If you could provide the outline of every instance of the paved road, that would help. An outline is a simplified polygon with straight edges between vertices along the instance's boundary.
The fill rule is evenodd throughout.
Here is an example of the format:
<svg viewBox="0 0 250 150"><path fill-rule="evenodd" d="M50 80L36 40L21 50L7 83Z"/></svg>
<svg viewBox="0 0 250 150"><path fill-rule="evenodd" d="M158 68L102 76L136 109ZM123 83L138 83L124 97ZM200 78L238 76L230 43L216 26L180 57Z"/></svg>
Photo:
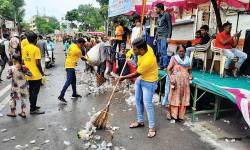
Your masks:
<svg viewBox="0 0 250 150"><path fill-rule="evenodd" d="M46 114L38 116L32 116L28 115L27 119L16 118L0 117L0 130L7 129L7 132L1 133L0 131L0 139L1 140L15 136L16 139L4 143L0 142L0 150L13 150L16 145L29 145L27 149L31 149L35 147L39 147L43 150L78 150L84 148L84 141L77 139L77 131L84 128L85 123L89 120L88 114L94 110L98 110L106 104L109 94L105 93L100 95L93 95L85 96L81 99L77 100L70 100L71 90L70 87L65 96L69 102L67 106L58 103L57 97L65 80L65 72L63 66L64 60L65 58L63 53L61 44L57 44L56 55L56 65L53 69L47 70L47 74L52 74L47 77L46 85L40 91L38 103L46 112ZM111 108L111 114L110 121L112 125L120 127L120 130L115 132L112 142L114 146L123 147L128 150L181 150L207 150L216 149L214 146L202 141L200 136L190 130L190 128L182 124L172 124L167 121L164 116L164 110L159 106L155 106L156 110L156 122L158 131L156 137L152 139L147 139L147 128L131 130L128 127L129 123L134 120L135 112L135 108L128 105L125 101L125 97L122 92L118 92L116 98L119 101L113 104ZM101 136L103 140L110 140L109 135L107 131L98 131L96 134ZM79 61L77 76L79 81L83 77L81 73L83 72L83 63ZM0 113L5 114L10 110L7 106L0 109ZM84 89L87 85L82 84L78 85L78 89ZM88 82L93 79L87 79L82 82ZM83 90L79 90L79 93L87 93ZM38 128L44 128L44 131L39 131ZM34 142L35 139L35 144L30 144L30 141ZM49 139L49 143L43 143ZM1 94L2 89L0 91Z"/></svg>

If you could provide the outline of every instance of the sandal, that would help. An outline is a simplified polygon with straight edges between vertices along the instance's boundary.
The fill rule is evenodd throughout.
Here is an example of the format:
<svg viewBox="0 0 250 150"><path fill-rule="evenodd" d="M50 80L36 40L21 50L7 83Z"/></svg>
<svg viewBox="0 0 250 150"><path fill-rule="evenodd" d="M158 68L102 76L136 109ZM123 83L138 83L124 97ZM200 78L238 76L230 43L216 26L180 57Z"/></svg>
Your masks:
<svg viewBox="0 0 250 150"><path fill-rule="evenodd" d="M13 117L13 118L17 116L14 114L10 114L12 113L6 115L9 117Z"/></svg>
<svg viewBox="0 0 250 150"><path fill-rule="evenodd" d="M23 118L26 118L26 114L23 112L21 113L18 114L18 115Z"/></svg>
<svg viewBox="0 0 250 150"><path fill-rule="evenodd" d="M152 138L156 136L156 129L154 128L150 128L148 131L148 138Z"/></svg>
<svg viewBox="0 0 250 150"><path fill-rule="evenodd" d="M144 123L143 122L139 123L141 122L134 122L130 124L129 128L137 128L144 127Z"/></svg>

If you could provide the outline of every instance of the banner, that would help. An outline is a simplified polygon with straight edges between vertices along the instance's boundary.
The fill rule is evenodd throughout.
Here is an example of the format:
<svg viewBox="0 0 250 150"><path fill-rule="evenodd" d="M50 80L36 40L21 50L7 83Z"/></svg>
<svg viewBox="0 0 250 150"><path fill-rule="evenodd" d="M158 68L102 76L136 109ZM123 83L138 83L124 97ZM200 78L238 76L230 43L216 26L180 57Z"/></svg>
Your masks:
<svg viewBox="0 0 250 150"><path fill-rule="evenodd" d="M133 7L132 0L109 0L109 3L108 16L111 17L127 13L131 11L132 11Z"/></svg>

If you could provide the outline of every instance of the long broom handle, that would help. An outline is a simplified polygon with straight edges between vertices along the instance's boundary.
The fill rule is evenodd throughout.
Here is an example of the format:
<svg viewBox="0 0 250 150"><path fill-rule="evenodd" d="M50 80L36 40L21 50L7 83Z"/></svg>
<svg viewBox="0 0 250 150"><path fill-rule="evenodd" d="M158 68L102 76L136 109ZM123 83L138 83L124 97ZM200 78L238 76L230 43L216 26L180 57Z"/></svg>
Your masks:
<svg viewBox="0 0 250 150"><path fill-rule="evenodd" d="M126 66L128 60L126 59L125 63L124 63L123 67L119 76L119 78L116 83L115 87L114 87L111 95L110 96L107 106L109 106L112 99L114 95L116 89L119 83L119 80L123 73Z"/></svg>

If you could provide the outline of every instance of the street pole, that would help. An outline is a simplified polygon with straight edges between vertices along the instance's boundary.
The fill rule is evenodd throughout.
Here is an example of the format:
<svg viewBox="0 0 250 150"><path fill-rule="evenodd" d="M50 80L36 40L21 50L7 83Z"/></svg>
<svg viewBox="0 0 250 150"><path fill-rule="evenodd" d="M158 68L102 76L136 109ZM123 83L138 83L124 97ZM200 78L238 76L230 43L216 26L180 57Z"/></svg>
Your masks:
<svg viewBox="0 0 250 150"><path fill-rule="evenodd" d="M237 19L236 30L236 34L238 31L238 27L240 14L240 11L238 11L237 14Z"/></svg>

